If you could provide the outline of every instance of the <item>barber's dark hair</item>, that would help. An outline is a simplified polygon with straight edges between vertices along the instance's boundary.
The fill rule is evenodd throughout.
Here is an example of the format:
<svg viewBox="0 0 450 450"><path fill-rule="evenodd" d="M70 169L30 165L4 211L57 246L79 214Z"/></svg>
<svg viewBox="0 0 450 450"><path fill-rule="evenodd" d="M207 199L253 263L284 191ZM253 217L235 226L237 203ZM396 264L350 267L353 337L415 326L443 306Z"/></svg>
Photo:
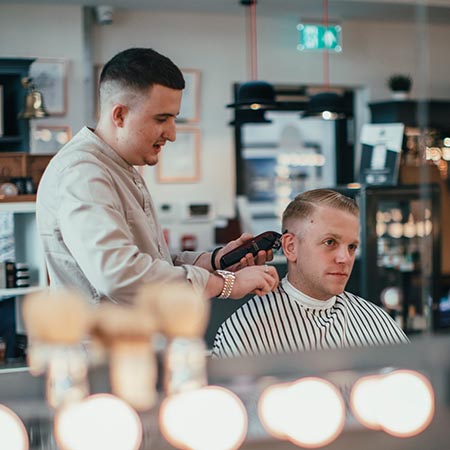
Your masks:
<svg viewBox="0 0 450 450"><path fill-rule="evenodd" d="M313 189L297 195L288 205L283 212L282 225L284 231L288 226L288 222L292 219L306 219L311 216L317 205L318 206L328 206L351 214L355 216L359 216L359 207L353 199L333 190L327 189Z"/></svg>
<svg viewBox="0 0 450 450"><path fill-rule="evenodd" d="M149 48L130 48L117 54L109 61L103 67L100 78L100 84L109 81L114 81L118 82L125 87L129 87L139 91L143 91L156 84L172 89L181 90L185 88L185 82L181 71L169 58Z"/></svg>

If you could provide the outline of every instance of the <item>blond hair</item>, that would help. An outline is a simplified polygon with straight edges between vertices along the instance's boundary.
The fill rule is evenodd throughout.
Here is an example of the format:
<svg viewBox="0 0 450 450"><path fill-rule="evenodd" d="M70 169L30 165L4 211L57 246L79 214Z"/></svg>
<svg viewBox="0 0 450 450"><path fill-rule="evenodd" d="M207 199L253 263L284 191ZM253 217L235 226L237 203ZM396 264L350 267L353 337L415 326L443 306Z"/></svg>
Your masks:
<svg viewBox="0 0 450 450"><path fill-rule="evenodd" d="M359 218L359 208L354 200L336 191L328 189L314 189L302 193L296 196L288 205L283 212L282 223L282 228L283 232L288 231L288 227L292 220L303 220L309 218L318 206L322 206L331 207L351 214Z"/></svg>

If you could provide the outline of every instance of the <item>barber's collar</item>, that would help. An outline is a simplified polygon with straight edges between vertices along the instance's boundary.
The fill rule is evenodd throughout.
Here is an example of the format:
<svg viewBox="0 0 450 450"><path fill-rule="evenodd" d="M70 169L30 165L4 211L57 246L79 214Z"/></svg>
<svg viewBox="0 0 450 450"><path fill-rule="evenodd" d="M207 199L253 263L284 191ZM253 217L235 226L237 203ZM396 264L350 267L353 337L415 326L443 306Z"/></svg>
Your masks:
<svg viewBox="0 0 450 450"><path fill-rule="evenodd" d="M336 300L336 296L332 296L332 297L326 300L319 300L309 296L305 294L293 286L288 280L287 276L281 280L283 288L288 295L295 301L300 305L306 308L317 310L326 310L330 308L335 304Z"/></svg>

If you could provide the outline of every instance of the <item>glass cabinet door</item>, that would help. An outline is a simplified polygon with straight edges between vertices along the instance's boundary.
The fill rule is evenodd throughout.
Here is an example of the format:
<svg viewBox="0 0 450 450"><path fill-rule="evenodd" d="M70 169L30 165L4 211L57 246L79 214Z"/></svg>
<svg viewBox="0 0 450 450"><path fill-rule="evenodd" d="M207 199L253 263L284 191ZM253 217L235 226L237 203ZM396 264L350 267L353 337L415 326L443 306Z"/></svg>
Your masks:
<svg viewBox="0 0 450 450"><path fill-rule="evenodd" d="M424 186L372 187L362 188L360 197L363 243L365 250L365 256L362 265L362 291L366 298L378 304L390 314L408 334L420 333L438 327L438 286L440 273L439 188L433 184Z"/></svg>
<svg viewBox="0 0 450 450"><path fill-rule="evenodd" d="M441 327L439 312L440 248L440 233L439 186L432 184L420 186L368 186L355 189L342 188L338 190L356 200L360 207L361 225L361 243L354 269L347 289L380 306L409 334L420 333L437 329Z"/></svg>

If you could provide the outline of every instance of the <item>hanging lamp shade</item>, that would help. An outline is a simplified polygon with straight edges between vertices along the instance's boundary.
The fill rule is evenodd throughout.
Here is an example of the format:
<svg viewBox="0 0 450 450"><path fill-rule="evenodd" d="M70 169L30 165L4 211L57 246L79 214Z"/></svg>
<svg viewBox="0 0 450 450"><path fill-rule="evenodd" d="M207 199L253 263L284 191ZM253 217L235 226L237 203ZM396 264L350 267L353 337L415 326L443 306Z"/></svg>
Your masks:
<svg viewBox="0 0 450 450"><path fill-rule="evenodd" d="M344 118L346 117L346 107L343 96L333 92L322 92L311 96L306 109L300 116L304 118L309 117L319 117L326 120L334 120Z"/></svg>
<svg viewBox="0 0 450 450"><path fill-rule="evenodd" d="M238 89L235 103L229 104L226 107L233 107L237 109L248 110L262 110L276 107L275 92L274 88L269 82L253 80L241 84Z"/></svg>
<svg viewBox="0 0 450 450"><path fill-rule="evenodd" d="M267 124L272 123L272 120L267 119L265 116L266 110L262 109L257 110L247 109L237 109L235 112L234 120L228 123L231 125L242 125L247 123L262 124Z"/></svg>

